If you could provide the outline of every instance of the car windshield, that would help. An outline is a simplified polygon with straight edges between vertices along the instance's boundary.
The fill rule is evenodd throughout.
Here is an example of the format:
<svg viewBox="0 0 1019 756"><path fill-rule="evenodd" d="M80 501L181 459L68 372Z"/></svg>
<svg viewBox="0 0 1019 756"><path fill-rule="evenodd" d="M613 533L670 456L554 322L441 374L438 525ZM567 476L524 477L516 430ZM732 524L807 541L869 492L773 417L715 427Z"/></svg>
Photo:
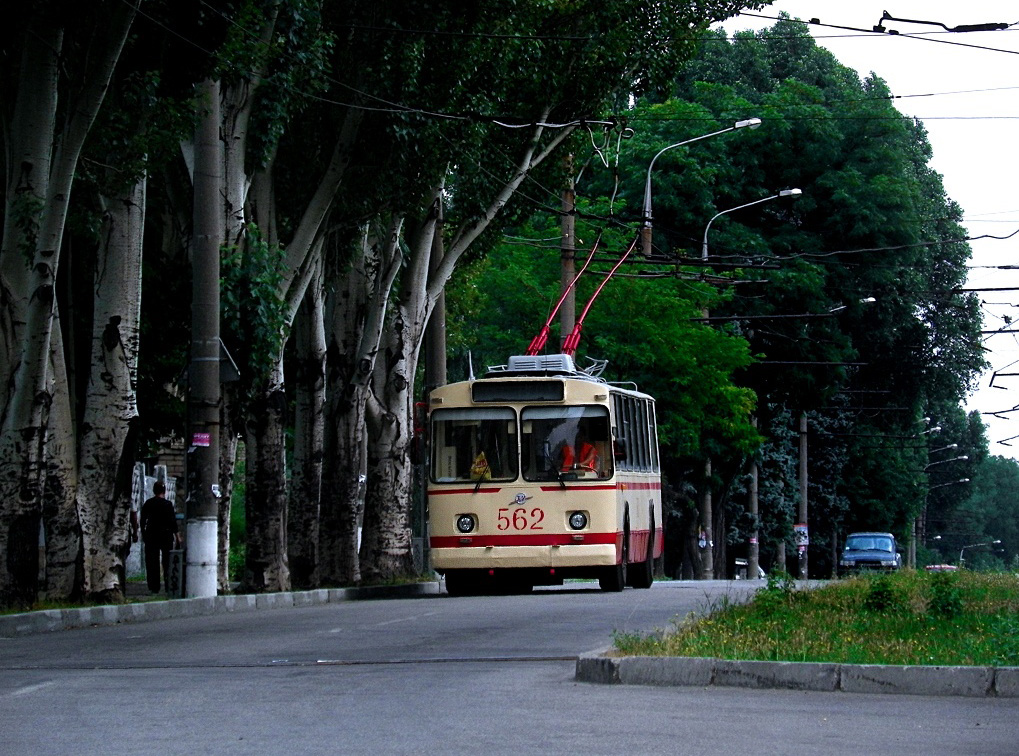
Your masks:
<svg viewBox="0 0 1019 756"><path fill-rule="evenodd" d="M876 550L889 552L893 551L892 541L889 537L873 536L858 536L850 537L847 541L845 549L849 551Z"/></svg>

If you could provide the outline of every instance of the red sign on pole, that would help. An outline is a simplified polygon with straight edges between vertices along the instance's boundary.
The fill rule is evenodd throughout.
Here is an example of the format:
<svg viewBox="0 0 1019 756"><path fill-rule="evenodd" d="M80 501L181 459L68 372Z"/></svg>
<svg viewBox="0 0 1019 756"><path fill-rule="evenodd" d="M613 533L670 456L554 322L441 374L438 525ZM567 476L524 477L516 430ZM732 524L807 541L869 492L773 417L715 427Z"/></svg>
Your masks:
<svg viewBox="0 0 1019 756"><path fill-rule="evenodd" d="M209 447L211 444L211 433L197 433L193 433L192 442L192 446L199 447Z"/></svg>

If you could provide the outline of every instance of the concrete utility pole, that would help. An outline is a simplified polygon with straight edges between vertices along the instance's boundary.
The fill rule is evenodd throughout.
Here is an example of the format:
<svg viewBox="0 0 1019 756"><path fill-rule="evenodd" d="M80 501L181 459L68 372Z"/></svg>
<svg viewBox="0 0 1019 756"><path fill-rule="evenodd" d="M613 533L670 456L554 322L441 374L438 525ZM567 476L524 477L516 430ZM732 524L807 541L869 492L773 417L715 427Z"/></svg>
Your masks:
<svg viewBox="0 0 1019 756"><path fill-rule="evenodd" d="M809 530L807 530L808 520L808 435L807 416L805 412L801 412L799 420L799 481L800 493L798 519L800 525L804 530L798 536L799 578L805 580L808 576L808 560Z"/></svg>
<svg viewBox="0 0 1019 756"><path fill-rule="evenodd" d="M700 574L698 579L709 580L714 580L713 520L711 482L712 468L711 458L707 458L704 464L705 483L701 499L700 514L701 527L704 534L703 540L704 544L701 548Z"/></svg>
<svg viewBox="0 0 1019 756"><path fill-rule="evenodd" d="M759 469L756 455L751 458L750 469L749 500L749 511L754 525L749 537L748 550L748 579L757 579L759 574L759 531L757 525L759 509ZM755 416L751 421L756 431L759 422Z"/></svg>
<svg viewBox="0 0 1019 756"><path fill-rule="evenodd" d="M186 538L186 596L191 597L217 596L219 468L220 360L220 302L219 295L221 226L223 216L221 188L223 183L221 142L219 138L220 118L220 94L218 82L206 81L201 85L202 103L206 109L196 129L193 178L194 190L192 268L192 335L188 390L189 462Z"/></svg>
<svg viewBox="0 0 1019 756"><path fill-rule="evenodd" d="M576 306L575 289L572 285L576 276L575 255L575 190L572 172L573 156L567 156L567 183L562 192L561 241L561 295L566 294L560 310L560 349L564 347L565 340L572 332L575 326Z"/></svg>
<svg viewBox="0 0 1019 756"><path fill-rule="evenodd" d="M425 329L424 354L424 387L426 404L432 390L447 383L446 321L445 288L439 293ZM413 538L416 542L414 549L416 559L420 554L420 563L415 565L423 572L429 568L430 556L426 501L424 495L416 499L416 507ZM430 254L429 269L433 275L444 257L443 231L444 217L442 197L440 193L437 210L438 216ZM422 481L428 481L428 453L422 455L421 467ZM418 439L415 443L421 443L424 439Z"/></svg>

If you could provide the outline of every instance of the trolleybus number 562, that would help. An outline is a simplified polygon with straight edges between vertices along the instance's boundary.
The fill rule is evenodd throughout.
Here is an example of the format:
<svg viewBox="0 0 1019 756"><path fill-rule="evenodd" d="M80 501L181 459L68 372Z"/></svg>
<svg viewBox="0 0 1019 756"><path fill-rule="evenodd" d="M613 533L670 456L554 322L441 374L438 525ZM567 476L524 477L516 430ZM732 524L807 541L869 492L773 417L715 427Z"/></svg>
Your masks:
<svg viewBox="0 0 1019 756"><path fill-rule="evenodd" d="M498 510L498 529L502 531L511 529L516 530L543 530L541 523L546 515L541 508L532 508L529 513L526 509L513 509L512 511L505 507Z"/></svg>

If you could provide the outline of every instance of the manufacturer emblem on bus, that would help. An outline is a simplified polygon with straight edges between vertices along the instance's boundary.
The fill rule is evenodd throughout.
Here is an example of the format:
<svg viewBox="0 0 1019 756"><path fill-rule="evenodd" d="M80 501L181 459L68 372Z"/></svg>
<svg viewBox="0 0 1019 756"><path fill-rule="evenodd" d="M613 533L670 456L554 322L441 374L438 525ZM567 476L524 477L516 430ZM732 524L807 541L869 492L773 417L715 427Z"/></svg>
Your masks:
<svg viewBox="0 0 1019 756"><path fill-rule="evenodd" d="M532 497L522 492L520 492L515 495L513 503L517 506L523 506L528 499L532 498Z"/></svg>

